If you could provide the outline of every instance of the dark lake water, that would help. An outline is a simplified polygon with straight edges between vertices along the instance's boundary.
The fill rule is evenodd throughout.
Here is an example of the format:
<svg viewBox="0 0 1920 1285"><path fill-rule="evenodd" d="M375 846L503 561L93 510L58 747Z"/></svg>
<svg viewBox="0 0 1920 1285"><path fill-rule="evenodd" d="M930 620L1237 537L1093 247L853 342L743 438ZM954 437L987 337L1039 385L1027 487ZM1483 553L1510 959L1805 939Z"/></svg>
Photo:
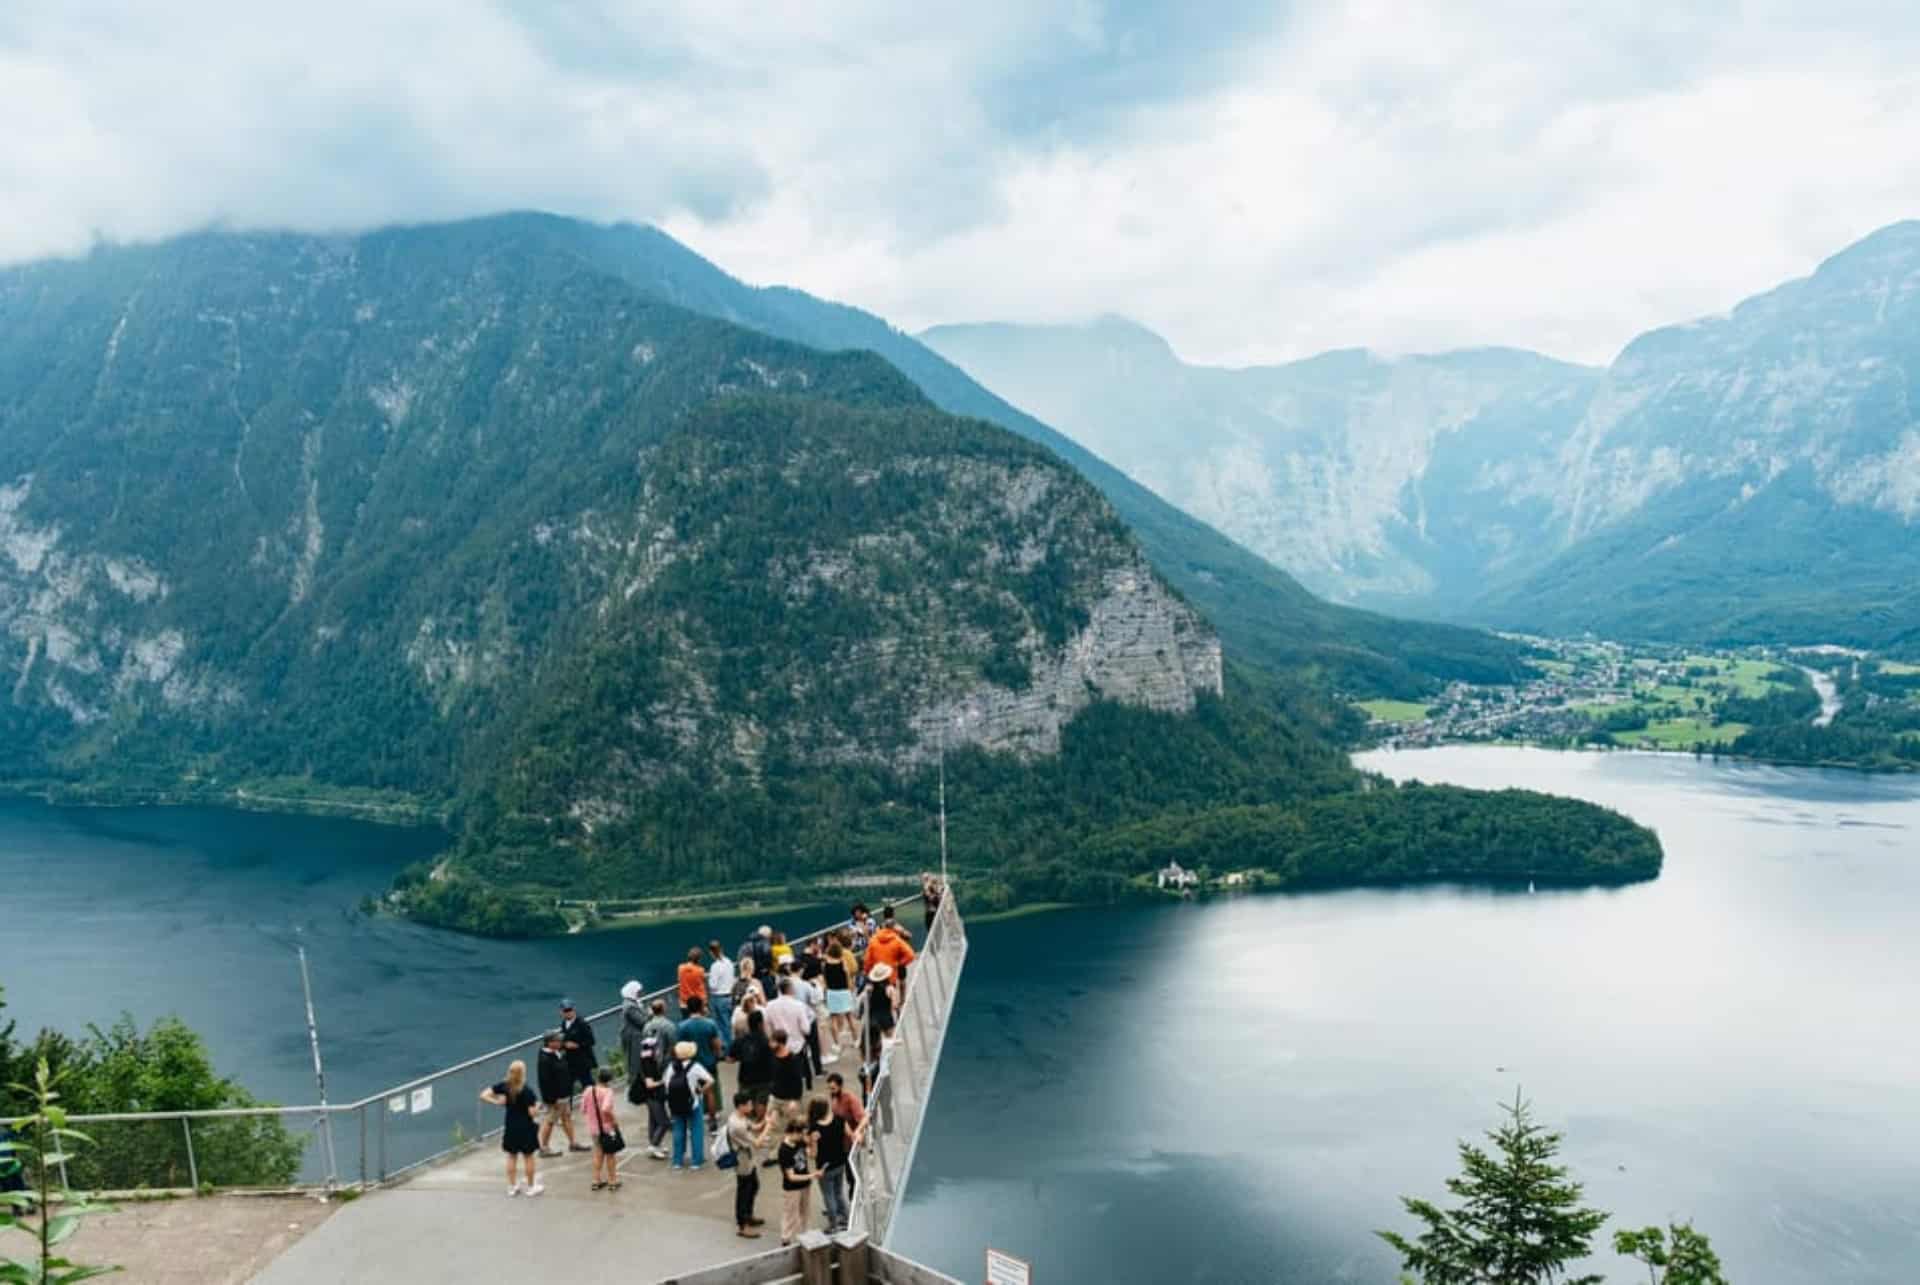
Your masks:
<svg viewBox="0 0 1920 1285"><path fill-rule="evenodd" d="M1616 805L1661 831L1669 862L1658 882L1618 891L1515 893L1439 888L1242 899L1168 908L1074 912L979 924L896 1246L964 1279L980 1278L983 1242L1026 1256L1043 1283L1392 1281L1394 1264L1369 1231L1399 1225L1398 1194L1442 1197L1456 1140L1486 1129L1518 1088L1567 1139L1566 1159L1622 1225L1691 1218L1709 1232L1742 1285L1920 1281L1920 781L1699 763L1678 757L1447 748L1366 758L1394 777L1549 789ZM209 1036L219 1065L267 1097L305 1101L312 1093L292 945L308 945L334 1096L355 1097L542 1027L562 991L598 1008L629 974L658 985L686 944L714 933L734 944L753 922L740 918L529 943L486 943L354 913L355 903L438 837L340 822L195 810L76 810L0 802L0 985L22 1026L177 1013ZM826 918L825 908L781 917L793 929Z"/></svg>

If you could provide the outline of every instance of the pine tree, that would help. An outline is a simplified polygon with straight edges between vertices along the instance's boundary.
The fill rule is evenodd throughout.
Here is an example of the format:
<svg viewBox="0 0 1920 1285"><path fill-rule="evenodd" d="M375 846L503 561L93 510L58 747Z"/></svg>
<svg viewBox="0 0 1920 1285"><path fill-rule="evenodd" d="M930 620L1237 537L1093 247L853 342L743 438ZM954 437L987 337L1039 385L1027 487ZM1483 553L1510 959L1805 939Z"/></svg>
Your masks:
<svg viewBox="0 0 1920 1285"><path fill-rule="evenodd" d="M1403 1198L1404 1209L1427 1226L1414 1241L1392 1232L1377 1233L1402 1255L1403 1267L1422 1285L1599 1285L1599 1275L1569 1277L1569 1268L1590 1253L1593 1238L1608 1214L1582 1205L1583 1187L1567 1178L1567 1168L1553 1163L1563 1138L1533 1121L1528 1104L1517 1094L1506 1121L1488 1134L1494 1153L1466 1141L1458 1146L1463 1173L1447 1181L1448 1190L1462 1202L1445 1211L1427 1200Z"/></svg>
<svg viewBox="0 0 1920 1285"><path fill-rule="evenodd" d="M1619 1231L1614 1234L1614 1249L1621 1255L1637 1259L1647 1266L1651 1285L1728 1285L1720 1262L1707 1236L1684 1222L1665 1229L1658 1227Z"/></svg>

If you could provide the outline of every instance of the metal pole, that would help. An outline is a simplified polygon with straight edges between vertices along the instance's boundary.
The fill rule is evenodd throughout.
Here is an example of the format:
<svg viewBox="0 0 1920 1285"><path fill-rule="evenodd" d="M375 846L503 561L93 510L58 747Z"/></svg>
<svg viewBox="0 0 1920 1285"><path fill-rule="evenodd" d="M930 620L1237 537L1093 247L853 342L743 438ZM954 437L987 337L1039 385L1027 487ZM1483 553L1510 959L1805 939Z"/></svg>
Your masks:
<svg viewBox="0 0 1920 1285"><path fill-rule="evenodd" d="M309 971L304 946L299 946L298 952L305 1002L306 1016L317 1086L319 1107L325 1108L327 1104L323 1065L311 991ZM332 1191L337 1186L337 1167L330 1113L323 1112L321 1118L328 1190Z"/></svg>
<svg viewBox="0 0 1920 1285"><path fill-rule="evenodd" d="M197 1193L200 1185L197 1173L197 1168L191 1134L191 1117L182 1117L183 1130L185 1138L186 1156L189 1169L190 1185Z"/></svg>
<svg viewBox="0 0 1920 1285"><path fill-rule="evenodd" d="M943 899L946 894L948 845L945 780L944 775L944 719L941 724L939 740L939 829L942 893Z"/></svg>

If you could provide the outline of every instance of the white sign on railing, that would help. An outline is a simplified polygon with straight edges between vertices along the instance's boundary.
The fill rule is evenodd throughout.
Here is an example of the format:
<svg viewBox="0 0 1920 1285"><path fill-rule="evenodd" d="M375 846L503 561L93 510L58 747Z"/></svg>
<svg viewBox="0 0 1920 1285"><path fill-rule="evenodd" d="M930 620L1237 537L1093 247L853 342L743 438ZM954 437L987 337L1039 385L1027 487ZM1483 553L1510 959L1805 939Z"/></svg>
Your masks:
<svg viewBox="0 0 1920 1285"><path fill-rule="evenodd" d="M1032 1285L1032 1265L1026 1261L989 1247L986 1251L986 1285Z"/></svg>

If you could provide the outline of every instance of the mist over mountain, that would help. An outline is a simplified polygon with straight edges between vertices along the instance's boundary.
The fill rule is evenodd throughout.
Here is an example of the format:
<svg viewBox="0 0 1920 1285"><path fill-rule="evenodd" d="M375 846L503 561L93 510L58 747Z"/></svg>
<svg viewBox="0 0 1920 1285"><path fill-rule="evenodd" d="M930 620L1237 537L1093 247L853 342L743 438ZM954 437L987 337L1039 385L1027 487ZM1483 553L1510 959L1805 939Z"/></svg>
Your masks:
<svg viewBox="0 0 1920 1285"><path fill-rule="evenodd" d="M1351 350L1272 367L1231 370L1188 365L1143 327L1112 319L1071 327L941 326L922 339L1007 397L1074 434L1148 486L1301 577L1312 588L1346 600L1509 627L1718 642L1831 640L1899 647L1920 638L1914 573L1920 572L1920 429L1911 406L1920 364L1920 223L1887 228L1828 260L1811 276L1740 304L1730 315L1651 332L1632 342L1605 371L1511 350L1479 350L1389 359Z"/></svg>

